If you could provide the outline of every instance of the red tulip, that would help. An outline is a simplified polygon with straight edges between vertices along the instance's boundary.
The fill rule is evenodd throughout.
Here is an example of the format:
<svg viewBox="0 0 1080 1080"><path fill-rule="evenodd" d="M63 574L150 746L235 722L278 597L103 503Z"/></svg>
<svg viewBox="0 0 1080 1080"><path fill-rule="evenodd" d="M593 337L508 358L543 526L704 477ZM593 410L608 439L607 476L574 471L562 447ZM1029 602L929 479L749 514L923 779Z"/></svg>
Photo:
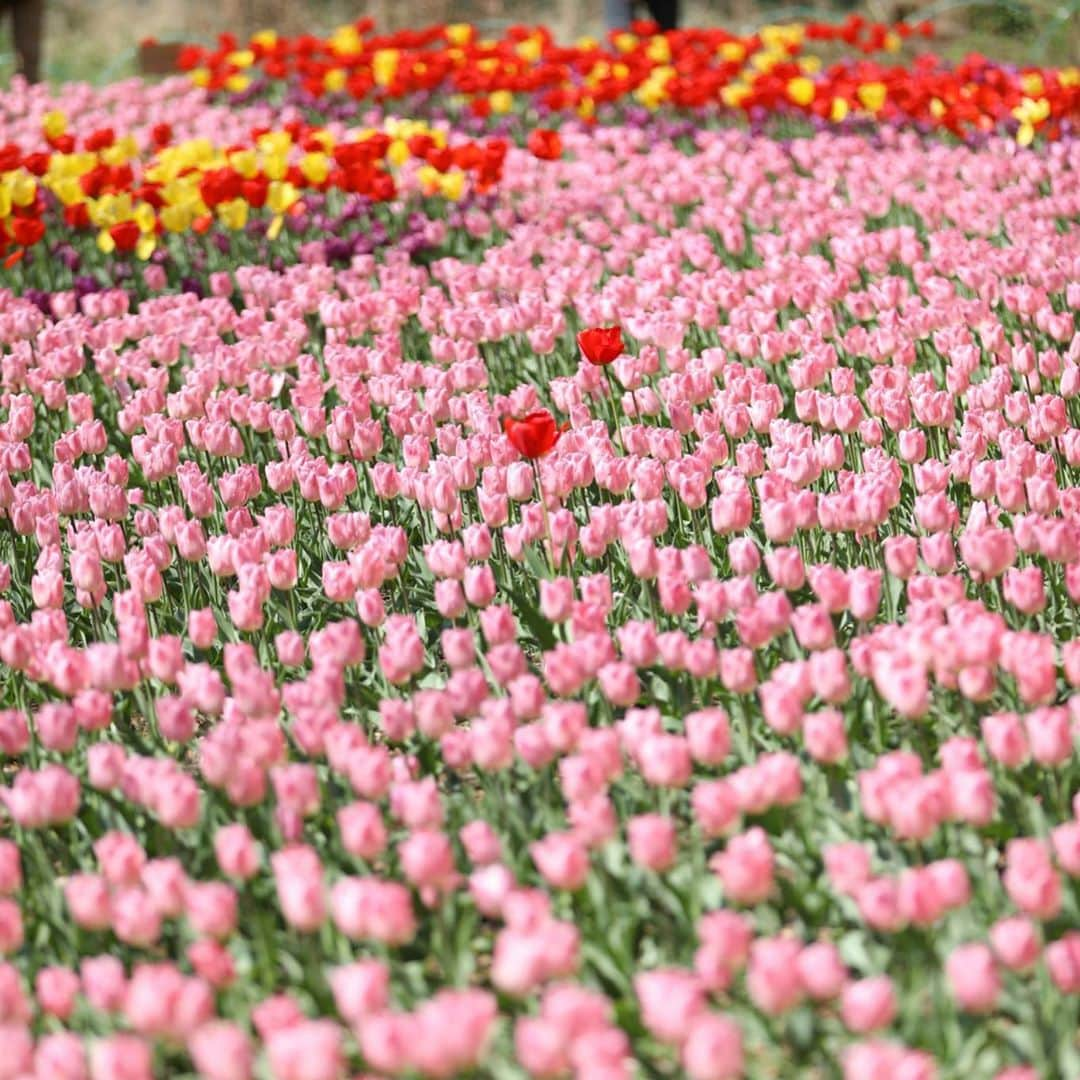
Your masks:
<svg viewBox="0 0 1080 1080"><path fill-rule="evenodd" d="M543 160L556 160L561 158L563 149L560 135L555 131L549 129L537 128L529 133L527 144L529 151L537 158Z"/></svg>
<svg viewBox="0 0 1080 1080"><path fill-rule="evenodd" d="M45 231L45 224L40 218L32 217L21 218L14 218L11 227L11 232L16 244L25 247L32 246L43 238Z"/></svg>
<svg viewBox="0 0 1080 1080"><path fill-rule="evenodd" d="M135 221L124 221L113 226L108 230L119 252L128 252L134 250L140 237L140 229Z"/></svg>
<svg viewBox="0 0 1080 1080"><path fill-rule="evenodd" d="M546 408L530 413L519 421L507 416L503 421L504 430L511 444L526 458L535 459L544 456L554 447L561 433L551 413Z"/></svg>
<svg viewBox="0 0 1080 1080"><path fill-rule="evenodd" d="M591 328L582 331L576 336L579 346L584 356L591 364L600 366L610 364L624 351L624 347L620 327Z"/></svg>

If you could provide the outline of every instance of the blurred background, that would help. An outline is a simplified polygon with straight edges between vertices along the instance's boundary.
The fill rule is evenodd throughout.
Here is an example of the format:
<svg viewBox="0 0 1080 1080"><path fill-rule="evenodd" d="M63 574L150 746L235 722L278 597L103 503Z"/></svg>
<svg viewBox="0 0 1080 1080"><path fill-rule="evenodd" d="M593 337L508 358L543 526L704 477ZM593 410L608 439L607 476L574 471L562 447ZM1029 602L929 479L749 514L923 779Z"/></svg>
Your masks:
<svg viewBox="0 0 1080 1080"><path fill-rule="evenodd" d="M163 42L194 41L209 43L224 29L242 36L270 27L287 34L324 32L368 14L380 28L392 29L448 21L471 21L493 35L514 22L549 25L561 41L603 32L602 0L353 0L309 0L299 3L280 0L53 0L46 0L42 74L51 81L84 80L101 83L138 73L138 42L150 36ZM939 27L935 51L954 58L976 50L1002 62L1064 64L1080 62L1080 0L805 0L801 3L755 3L751 0L683 0L683 25L719 25L746 32L765 22L809 19L840 20L853 10L877 21L933 18ZM0 25L0 85L11 75L14 58L10 17Z"/></svg>

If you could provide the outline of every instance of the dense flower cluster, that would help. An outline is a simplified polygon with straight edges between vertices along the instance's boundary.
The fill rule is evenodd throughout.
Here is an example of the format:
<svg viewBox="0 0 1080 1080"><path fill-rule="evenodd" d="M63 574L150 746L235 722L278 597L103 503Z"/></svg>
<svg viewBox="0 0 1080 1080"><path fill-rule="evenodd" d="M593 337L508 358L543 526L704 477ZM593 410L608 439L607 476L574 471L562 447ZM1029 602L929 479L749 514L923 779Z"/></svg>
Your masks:
<svg viewBox="0 0 1080 1080"><path fill-rule="evenodd" d="M870 134L821 130L798 139L659 116L647 126L558 119L477 141L450 124L372 116L312 123L297 104L221 104L176 78L158 87L11 89L0 112L5 238L17 247L0 292L0 1077L16 1080L325 1080L469 1076L587 1080L836 1075L848 1080L1050 1080L1080 1076L1080 639L1080 142L989 134L975 147L883 123ZM232 67L314 78L327 46L262 38ZM394 78L424 52L486 50L469 29L397 37ZM516 31L507 38L530 71L592 57ZM621 55L710 47L747 43L692 33L612 42ZM850 23L836 33L869 51L889 38ZM358 28L333 49L362 58L369 42Z"/></svg>
<svg viewBox="0 0 1080 1080"><path fill-rule="evenodd" d="M187 46L177 61L199 87L246 95L281 85L299 88L309 105L343 98L387 102L419 96L456 102L480 118L531 109L595 118L597 110L629 103L707 112L719 109L751 115L795 114L834 124L861 117L880 122L918 125L965 137L1007 126L1024 145L1039 134L1059 138L1062 122L1074 125L1080 116L1080 69L1008 68L974 54L955 67L928 53L903 64L884 64L869 58L876 53L897 53L907 40L933 37L932 24L885 26L852 15L843 25L800 23L768 26L753 35L738 36L721 29L691 29L658 35L650 24L635 24L634 31L612 33L606 43L587 38L570 47L559 45L544 27L513 26L499 39L484 38L468 23L374 36L369 19L344 26L324 40L307 35L288 40L272 32L257 33L245 46L226 34L215 49ZM804 46L830 44L841 47L844 57L829 64L803 52Z"/></svg>
<svg viewBox="0 0 1080 1080"><path fill-rule="evenodd" d="M447 133L419 121L388 120L378 129L360 129L337 134L296 120L277 130L256 127L224 148L203 137L174 142L172 125L161 120L150 127L148 148L144 154L134 133L119 137L110 125L77 136L69 130L66 114L54 109L43 116L42 133L49 149L24 150L14 141L0 148L0 255L10 246L7 269L44 238L49 224L62 226L69 241L82 229L96 232L96 244L104 254L135 252L143 260L149 259L165 234L205 233L216 224L235 233L245 229L253 212L266 218L261 232L272 242L280 235L287 213L302 213L304 192L351 194L374 203L388 202L400 194L395 173L411 162L411 186L424 194L460 200L469 185L477 195L489 191L500 178L507 145L501 139L448 141Z"/></svg>

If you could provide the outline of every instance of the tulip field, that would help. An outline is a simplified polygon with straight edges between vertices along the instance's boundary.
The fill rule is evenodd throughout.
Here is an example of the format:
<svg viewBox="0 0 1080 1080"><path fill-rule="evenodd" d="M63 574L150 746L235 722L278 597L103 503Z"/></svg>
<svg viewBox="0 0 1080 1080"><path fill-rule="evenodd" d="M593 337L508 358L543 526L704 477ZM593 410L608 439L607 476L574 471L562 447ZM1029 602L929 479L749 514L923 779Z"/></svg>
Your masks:
<svg viewBox="0 0 1080 1080"><path fill-rule="evenodd" d="M379 1080L385 1078L628 1080L1079 1080L1080 1030L1080 70L938 59L932 24L880 26L853 16L843 23L654 32L649 25L568 46L540 27L513 27L492 40L464 23L382 35L368 22L292 39L270 32L180 49L173 76L96 87L11 84L0 99L0 1080Z"/></svg>

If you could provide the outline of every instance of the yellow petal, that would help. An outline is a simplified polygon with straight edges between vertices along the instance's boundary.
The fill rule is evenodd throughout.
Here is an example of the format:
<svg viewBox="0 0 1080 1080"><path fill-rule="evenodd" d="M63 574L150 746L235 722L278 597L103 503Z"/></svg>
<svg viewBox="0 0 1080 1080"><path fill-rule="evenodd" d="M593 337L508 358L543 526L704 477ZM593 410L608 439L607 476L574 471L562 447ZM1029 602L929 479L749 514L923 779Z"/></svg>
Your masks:
<svg viewBox="0 0 1080 1080"><path fill-rule="evenodd" d="M453 46L461 46L467 43L471 39L472 33L472 29L470 25L466 23L456 23L447 25L445 29L447 39Z"/></svg>
<svg viewBox="0 0 1080 1080"><path fill-rule="evenodd" d="M815 87L813 82L808 78L800 76L789 80L787 84L787 94L791 101L800 106L805 107L813 102L815 95Z"/></svg>
<svg viewBox="0 0 1080 1080"><path fill-rule="evenodd" d="M67 129L67 117L62 111L54 110L45 114L42 121L42 130L48 137L54 139L64 134Z"/></svg>
<svg viewBox="0 0 1080 1080"><path fill-rule="evenodd" d="M530 63L534 63L542 56L542 42L540 38L532 36L516 44L515 52L520 58Z"/></svg>
<svg viewBox="0 0 1080 1080"><path fill-rule="evenodd" d="M452 201L458 201L462 196L464 189L464 173L459 170L454 170L440 177L440 187L443 195L448 199Z"/></svg>
<svg viewBox="0 0 1080 1080"><path fill-rule="evenodd" d="M663 64L667 64L671 58L671 52L669 43L666 37L657 35L651 39L645 53L654 63Z"/></svg>
<svg viewBox="0 0 1080 1080"><path fill-rule="evenodd" d="M310 183L319 184L325 181L330 172L329 160L326 155L320 152L306 153L299 163L300 171Z"/></svg>
<svg viewBox="0 0 1080 1080"><path fill-rule="evenodd" d="M876 113L883 107L887 94L887 87L882 82L872 82L861 85L857 90L857 95L861 105L869 112Z"/></svg>

